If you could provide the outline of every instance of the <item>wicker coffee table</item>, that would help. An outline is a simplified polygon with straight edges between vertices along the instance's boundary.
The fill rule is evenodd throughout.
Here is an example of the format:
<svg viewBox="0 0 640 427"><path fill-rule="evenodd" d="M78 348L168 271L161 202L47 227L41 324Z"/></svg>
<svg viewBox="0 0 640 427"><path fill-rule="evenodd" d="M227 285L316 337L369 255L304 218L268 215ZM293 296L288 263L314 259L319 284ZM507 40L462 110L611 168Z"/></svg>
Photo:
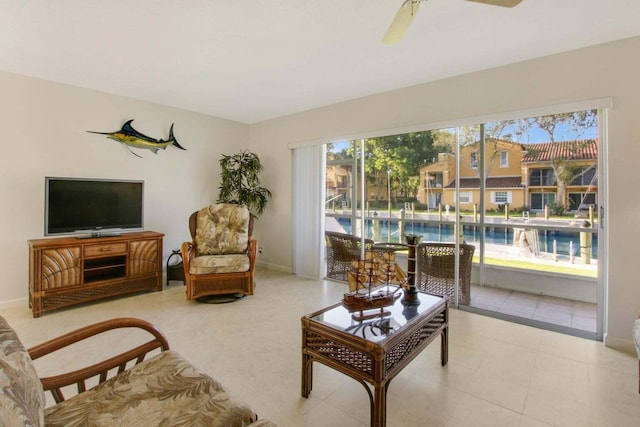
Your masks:
<svg viewBox="0 0 640 427"><path fill-rule="evenodd" d="M312 390L313 362L319 362L355 379L365 387L370 398L371 410L371 425L377 427L386 425L386 394L390 381L434 339L441 335L441 364L446 365L448 358L448 304L446 300L439 297L419 293L420 304L416 306L404 306L399 297L393 306L385 307L387 314L363 321L356 321L341 303L323 309L302 317L302 382L301 393L306 399Z"/></svg>

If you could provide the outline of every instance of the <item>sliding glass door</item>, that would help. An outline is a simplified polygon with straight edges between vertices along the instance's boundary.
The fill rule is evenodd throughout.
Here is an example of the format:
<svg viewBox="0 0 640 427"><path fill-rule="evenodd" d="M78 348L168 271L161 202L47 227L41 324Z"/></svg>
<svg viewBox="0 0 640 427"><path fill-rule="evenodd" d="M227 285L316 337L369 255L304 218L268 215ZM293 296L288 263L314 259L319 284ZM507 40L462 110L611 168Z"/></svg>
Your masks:
<svg viewBox="0 0 640 427"><path fill-rule="evenodd" d="M598 110L587 110L537 117L528 117L447 129L436 129L329 144L326 151L325 224L327 231L349 234L376 242L402 242L404 234L420 234L423 242L454 244L460 255L462 247L471 247L473 251L470 285L465 282L465 267L457 254L453 306L597 339L598 265L599 144Z"/></svg>
<svg viewBox="0 0 640 427"><path fill-rule="evenodd" d="M599 162L598 113L596 109L537 117L530 117L478 125L479 141L461 149L461 159L468 158L473 167L477 168L479 200L481 214L479 228L476 220L471 221L478 232L474 233L473 241L480 244L481 259L475 271L476 285L469 307L475 310L495 313L505 318L592 338L599 337L597 321L598 281L598 169Z"/></svg>

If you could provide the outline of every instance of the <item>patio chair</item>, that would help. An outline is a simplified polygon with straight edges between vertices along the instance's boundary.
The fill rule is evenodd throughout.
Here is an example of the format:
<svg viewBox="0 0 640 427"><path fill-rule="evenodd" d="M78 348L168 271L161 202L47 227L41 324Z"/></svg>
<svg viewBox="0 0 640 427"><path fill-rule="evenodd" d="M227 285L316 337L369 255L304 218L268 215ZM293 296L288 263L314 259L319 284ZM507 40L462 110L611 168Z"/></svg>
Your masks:
<svg viewBox="0 0 640 427"><path fill-rule="evenodd" d="M456 251L454 243L422 242L416 248L416 287L423 292L448 299L450 303L454 303L456 286L455 281L455 255ZM459 244L459 251L459 304L469 304L472 260L475 247L469 244Z"/></svg>
<svg viewBox="0 0 640 427"><path fill-rule="evenodd" d="M347 271L352 270L352 262L361 259L361 238L353 235L338 232L326 231L325 234L326 252L327 278L343 281L347 281ZM365 239L365 250L370 250L374 242L370 239Z"/></svg>
<svg viewBox="0 0 640 427"><path fill-rule="evenodd" d="M252 239L253 217L245 206L230 204L214 204L191 214L189 221L189 228L193 242L183 242L182 247L182 255L184 270L187 300L200 299L207 296L218 295L233 295L240 297L254 294L254 272L256 257L257 241Z"/></svg>

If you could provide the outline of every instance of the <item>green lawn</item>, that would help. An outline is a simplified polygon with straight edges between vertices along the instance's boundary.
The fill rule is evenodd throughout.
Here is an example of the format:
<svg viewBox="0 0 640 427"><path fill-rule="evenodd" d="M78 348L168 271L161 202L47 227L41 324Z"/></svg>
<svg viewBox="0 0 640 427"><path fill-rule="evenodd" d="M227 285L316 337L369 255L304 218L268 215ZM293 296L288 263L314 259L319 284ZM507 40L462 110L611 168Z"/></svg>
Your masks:
<svg viewBox="0 0 640 427"><path fill-rule="evenodd" d="M564 263L560 263L551 265L538 263L524 260L519 260L485 257L485 264L490 265L531 270L574 275L586 277L597 278L597 270L590 270L568 266ZM479 256L475 255L473 258L473 263L479 263ZM398 251L398 253L403 253L408 254L408 251Z"/></svg>
<svg viewBox="0 0 640 427"><path fill-rule="evenodd" d="M511 260L499 258L493 258L485 257L485 264L492 265L501 266L514 268L529 269L538 271L542 271L554 273L562 273L597 278L597 270L589 270L567 266L560 264L549 265L519 260ZM474 256L474 262L479 262L479 257Z"/></svg>

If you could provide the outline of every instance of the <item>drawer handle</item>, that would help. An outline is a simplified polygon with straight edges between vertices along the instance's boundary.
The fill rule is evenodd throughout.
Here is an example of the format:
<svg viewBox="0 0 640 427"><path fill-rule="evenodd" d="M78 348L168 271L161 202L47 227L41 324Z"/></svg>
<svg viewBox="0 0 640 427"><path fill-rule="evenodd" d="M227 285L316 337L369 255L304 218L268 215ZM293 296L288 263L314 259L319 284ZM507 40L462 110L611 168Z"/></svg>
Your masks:
<svg viewBox="0 0 640 427"><path fill-rule="evenodd" d="M99 250L102 252L111 252L112 248L108 247L104 247Z"/></svg>

